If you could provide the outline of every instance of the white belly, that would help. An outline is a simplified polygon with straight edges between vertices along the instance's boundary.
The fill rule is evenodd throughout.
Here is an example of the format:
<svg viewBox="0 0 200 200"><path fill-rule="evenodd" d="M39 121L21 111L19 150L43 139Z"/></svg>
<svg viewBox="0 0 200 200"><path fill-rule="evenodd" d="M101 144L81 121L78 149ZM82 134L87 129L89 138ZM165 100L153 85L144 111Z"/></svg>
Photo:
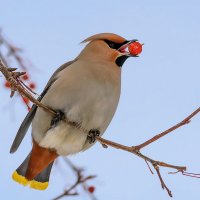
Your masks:
<svg viewBox="0 0 200 200"><path fill-rule="evenodd" d="M39 145L43 147L56 149L58 154L61 155L67 155L76 153L81 151L82 150L83 150L86 139L86 134L79 130L65 123L61 122L59 125L54 128L49 130L40 142Z"/></svg>

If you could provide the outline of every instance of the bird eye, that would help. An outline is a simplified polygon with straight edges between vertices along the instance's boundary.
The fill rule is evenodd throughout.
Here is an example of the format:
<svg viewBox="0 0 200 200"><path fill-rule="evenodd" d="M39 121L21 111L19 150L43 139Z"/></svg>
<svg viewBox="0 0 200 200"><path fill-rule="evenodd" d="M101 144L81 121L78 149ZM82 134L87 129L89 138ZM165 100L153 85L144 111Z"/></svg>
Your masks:
<svg viewBox="0 0 200 200"><path fill-rule="evenodd" d="M114 42L107 40L104 41L107 43L110 48L115 49L116 49L116 44Z"/></svg>
<svg viewBox="0 0 200 200"><path fill-rule="evenodd" d="M109 45L110 48L115 49L115 44L112 42L110 42Z"/></svg>

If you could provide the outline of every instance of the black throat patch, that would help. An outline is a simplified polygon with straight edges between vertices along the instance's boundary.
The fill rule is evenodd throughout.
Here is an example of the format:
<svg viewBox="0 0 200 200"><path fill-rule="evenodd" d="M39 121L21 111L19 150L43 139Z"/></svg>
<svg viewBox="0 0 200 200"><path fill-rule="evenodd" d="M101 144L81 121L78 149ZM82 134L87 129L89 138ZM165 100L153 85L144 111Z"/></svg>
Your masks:
<svg viewBox="0 0 200 200"><path fill-rule="evenodd" d="M115 64L119 67L123 67L122 66L128 57L129 56L123 55L119 57L118 57L115 62L117 63Z"/></svg>

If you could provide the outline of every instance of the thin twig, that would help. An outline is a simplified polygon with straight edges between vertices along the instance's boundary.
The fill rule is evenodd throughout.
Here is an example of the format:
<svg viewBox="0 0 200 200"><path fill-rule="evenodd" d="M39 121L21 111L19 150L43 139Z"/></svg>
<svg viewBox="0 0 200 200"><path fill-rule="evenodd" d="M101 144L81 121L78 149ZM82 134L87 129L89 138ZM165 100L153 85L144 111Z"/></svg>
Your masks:
<svg viewBox="0 0 200 200"><path fill-rule="evenodd" d="M10 43L1 33L1 30L0 33L0 41L7 47L8 51L8 56L12 55L13 56L15 60L22 69L23 70L27 70L27 69L23 61L24 61L22 57L17 53L22 51L23 50L19 48ZM4 63L7 67L7 63L4 62Z"/></svg>
<svg viewBox="0 0 200 200"><path fill-rule="evenodd" d="M162 178L161 174L160 173L159 167L158 166L156 167L157 166L154 167L156 171L160 181L161 185L161 186L164 190L165 188L167 192L170 197L174 197L172 195L172 193L166 185Z"/></svg>
<svg viewBox="0 0 200 200"><path fill-rule="evenodd" d="M151 174L155 174L154 173L151 168L148 162L145 160L145 162L147 165L151 173Z"/></svg>
<svg viewBox="0 0 200 200"><path fill-rule="evenodd" d="M189 121L196 115L200 112L200 107L198 108L188 116L180 122L166 130L161 133L156 135L150 139L141 144L136 146L137 149L139 150L154 142L164 136L181 127L182 126L187 124L191 122Z"/></svg>
<svg viewBox="0 0 200 200"><path fill-rule="evenodd" d="M66 190L60 195L59 195L52 200L57 200L65 196L78 195L78 192L75 191L75 192L72 191L76 188L77 188L78 185L82 184L91 179L95 178L97 176L91 176L83 177L82 172L82 170L80 169L75 168L77 167L72 167L76 170L77 178L75 182L70 188Z"/></svg>

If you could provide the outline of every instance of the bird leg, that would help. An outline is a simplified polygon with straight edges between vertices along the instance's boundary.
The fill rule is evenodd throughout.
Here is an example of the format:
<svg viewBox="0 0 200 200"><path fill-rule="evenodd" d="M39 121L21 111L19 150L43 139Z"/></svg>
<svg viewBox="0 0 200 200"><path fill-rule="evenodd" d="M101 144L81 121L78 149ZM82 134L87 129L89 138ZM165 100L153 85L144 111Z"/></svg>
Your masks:
<svg viewBox="0 0 200 200"><path fill-rule="evenodd" d="M100 131L97 129L91 129L88 134L87 136L87 140L88 140L90 144L94 143L96 139L96 136L100 136Z"/></svg>
<svg viewBox="0 0 200 200"><path fill-rule="evenodd" d="M51 121L51 125L50 123L51 127L51 128L55 128L59 122L65 118L65 114L60 110L59 110L55 112L57 113L56 114L55 116Z"/></svg>

